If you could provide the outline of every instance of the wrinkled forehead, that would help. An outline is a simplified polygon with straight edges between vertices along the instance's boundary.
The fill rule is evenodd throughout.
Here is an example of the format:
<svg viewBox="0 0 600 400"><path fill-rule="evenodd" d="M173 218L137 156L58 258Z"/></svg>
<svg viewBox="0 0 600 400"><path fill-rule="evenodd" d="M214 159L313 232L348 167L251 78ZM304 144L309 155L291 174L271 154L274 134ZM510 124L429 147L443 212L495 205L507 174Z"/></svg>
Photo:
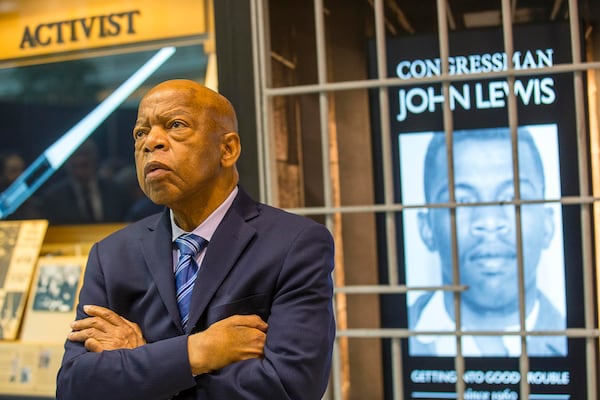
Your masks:
<svg viewBox="0 0 600 400"><path fill-rule="evenodd" d="M138 121L146 119L150 116L177 110L190 114L202 119L210 128L220 132L237 132L237 117L232 105L226 98L217 92L193 81L187 80L171 80L159 84L150 90L142 99L138 108Z"/></svg>

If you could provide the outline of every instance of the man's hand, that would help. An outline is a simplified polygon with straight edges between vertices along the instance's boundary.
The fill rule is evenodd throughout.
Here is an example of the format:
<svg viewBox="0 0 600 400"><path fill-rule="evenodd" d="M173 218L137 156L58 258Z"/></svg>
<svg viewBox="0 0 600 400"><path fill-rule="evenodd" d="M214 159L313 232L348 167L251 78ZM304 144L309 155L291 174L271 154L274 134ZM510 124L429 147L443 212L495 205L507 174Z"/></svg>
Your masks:
<svg viewBox="0 0 600 400"><path fill-rule="evenodd" d="M100 352L104 350L131 349L138 347L146 343L143 337L141 330L137 324L127 320L109 309L100 306L86 305L83 309L90 317L75 321L71 324L72 332L68 335L68 339L72 341L84 343L86 350L93 352Z"/></svg>
<svg viewBox="0 0 600 400"><path fill-rule="evenodd" d="M268 324L256 315L235 315L212 324L207 330L188 336L188 353L193 375L207 373L220 369L235 362L247 359L262 357L264 353L264 348Z"/></svg>

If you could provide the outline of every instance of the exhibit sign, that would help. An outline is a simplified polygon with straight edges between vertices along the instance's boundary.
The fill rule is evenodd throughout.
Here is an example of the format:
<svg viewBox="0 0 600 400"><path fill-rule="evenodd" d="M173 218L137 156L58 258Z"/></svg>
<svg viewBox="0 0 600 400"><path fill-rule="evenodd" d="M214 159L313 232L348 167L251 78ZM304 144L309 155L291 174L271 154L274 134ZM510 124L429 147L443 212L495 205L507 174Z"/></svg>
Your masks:
<svg viewBox="0 0 600 400"><path fill-rule="evenodd" d="M211 29L210 16L211 10L206 0L180 0L169 2L168 8L164 3L133 0L125 2L112 0L100 0L48 2L26 0L17 2L7 2L0 12L0 36L2 40L0 47L0 61L19 60L47 55L68 54L73 52L103 49L120 46L208 35Z"/></svg>
<svg viewBox="0 0 600 400"><path fill-rule="evenodd" d="M425 78L422 84L389 87L391 142L391 153L394 169L395 201L405 206L397 215L398 275L409 288L460 287L464 290L409 290L407 294L382 297L382 320L385 328L409 328L414 333L402 343L405 396L409 399L457 399L456 384L461 378L466 386L466 399L518 399L522 380L529 382L530 399L585 399L585 348L583 339L567 339L564 329L584 327L581 238L578 206L563 206L561 196L578 196L577 151L574 114L573 86L572 75L541 72L543 68L572 61L567 24L514 26L514 53L505 54L501 28L450 33L449 74L454 77L445 100L441 83L430 80L443 74L437 36L414 36L387 40L389 76L404 79ZM515 133L510 130L508 120L508 95L511 89L505 75L511 60L515 71L513 90L516 98L518 126ZM452 112L453 128L450 138L444 132L442 108L446 100ZM465 358L465 373L460 377L455 372L455 356L460 352ZM519 371L519 358L525 350L530 359L528 372ZM388 283L386 260L380 264L381 282ZM379 126L374 118L374 141L378 150ZM377 95L372 96L372 105L377 108ZM384 358L389 365L388 349L384 349Z"/></svg>

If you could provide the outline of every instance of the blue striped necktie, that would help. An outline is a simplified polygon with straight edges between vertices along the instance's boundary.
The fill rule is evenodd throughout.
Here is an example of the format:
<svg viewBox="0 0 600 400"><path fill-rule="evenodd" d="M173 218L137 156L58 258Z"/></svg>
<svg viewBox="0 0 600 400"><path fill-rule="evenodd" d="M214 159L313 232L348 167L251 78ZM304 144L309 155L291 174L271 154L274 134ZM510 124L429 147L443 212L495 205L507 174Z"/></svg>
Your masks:
<svg viewBox="0 0 600 400"><path fill-rule="evenodd" d="M179 257L177 265L175 269L176 293L178 306L180 311L182 325L185 331L187 326L189 315L190 301L194 284L199 268L195 260L200 251L207 245L208 241L201 237L191 233L187 233L180 236L174 241L179 250Z"/></svg>

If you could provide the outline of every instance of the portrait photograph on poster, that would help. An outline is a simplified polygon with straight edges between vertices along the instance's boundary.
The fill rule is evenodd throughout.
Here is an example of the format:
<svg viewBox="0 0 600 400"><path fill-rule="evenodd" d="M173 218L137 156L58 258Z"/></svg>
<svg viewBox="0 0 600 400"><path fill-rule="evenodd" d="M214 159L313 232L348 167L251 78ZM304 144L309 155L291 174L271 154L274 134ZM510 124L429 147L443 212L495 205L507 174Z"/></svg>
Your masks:
<svg viewBox="0 0 600 400"><path fill-rule="evenodd" d="M461 283L467 286L461 297L461 311L462 329L479 331L496 330L516 331L520 330L515 205L467 206L456 208L458 255ZM561 208L559 202L521 205L525 299L526 303L526 331L564 330L566 326L566 311ZM507 127L454 131L453 142L455 199L457 203L475 203L514 200L511 134ZM411 208L403 211L406 284L410 286L453 285L449 208ZM445 132L403 134L399 138L400 173L403 184L402 203L406 205L417 204L442 203L449 201ZM556 124L519 127L518 134L519 167L521 200L560 199L560 182ZM407 309L410 329L426 331L454 331L454 293L450 291L424 292L413 291L408 294ZM499 356L518 357L521 352L519 336L462 336L463 355L472 357ZM456 339L451 335L434 336L413 336L409 342L409 354L416 356L456 356ZM528 354L532 356L563 356L567 354L566 338L554 336L531 336L527 342Z"/></svg>

